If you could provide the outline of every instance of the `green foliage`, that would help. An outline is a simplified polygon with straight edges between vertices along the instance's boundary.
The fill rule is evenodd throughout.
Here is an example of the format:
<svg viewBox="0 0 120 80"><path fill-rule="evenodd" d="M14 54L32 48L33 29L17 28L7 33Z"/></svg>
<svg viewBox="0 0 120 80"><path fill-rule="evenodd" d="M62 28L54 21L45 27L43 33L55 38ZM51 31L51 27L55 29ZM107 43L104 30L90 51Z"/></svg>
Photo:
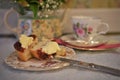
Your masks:
<svg viewBox="0 0 120 80"><path fill-rule="evenodd" d="M33 12L35 19L37 16L38 11L42 11L43 12L47 10L48 11L55 10L59 8L64 2L65 4L65 0L15 0L15 2L20 3L21 3L22 6L24 1L25 4L26 2L26 7L24 4L24 8L31 10Z"/></svg>

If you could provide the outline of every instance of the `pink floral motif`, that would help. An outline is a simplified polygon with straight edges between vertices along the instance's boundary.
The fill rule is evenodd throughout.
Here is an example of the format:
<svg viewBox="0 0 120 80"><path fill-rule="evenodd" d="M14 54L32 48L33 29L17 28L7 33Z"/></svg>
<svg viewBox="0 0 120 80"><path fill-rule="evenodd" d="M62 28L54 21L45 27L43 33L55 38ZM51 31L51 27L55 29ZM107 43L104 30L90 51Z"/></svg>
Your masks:
<svg viewBox="0 0 120 80"><path fill-rule="evenodd" d="M85 33L84 29L80 28L79 27L76 31L78 35L79 36L83 37L85 34Z"/></svg>

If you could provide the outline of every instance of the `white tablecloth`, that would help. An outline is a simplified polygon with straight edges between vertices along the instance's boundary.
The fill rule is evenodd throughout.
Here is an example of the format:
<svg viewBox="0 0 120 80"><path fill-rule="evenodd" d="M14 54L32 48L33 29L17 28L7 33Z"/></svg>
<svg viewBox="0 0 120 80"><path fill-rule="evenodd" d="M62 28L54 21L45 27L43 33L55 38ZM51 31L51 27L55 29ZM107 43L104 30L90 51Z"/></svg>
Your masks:
<svg viewBox="0 0 120 80"><path fill-rule="evenodd" d="M112 75L99 72L95 72L87 70L84 70L80 68L74 67L68 67L61 69L53 71L47 71L33 72L17 70L7 66L4 62L4 60L8 55L14 51L13 45L16 40L17 39L5 38L0 38L0 80L120 80L120 77L114 76ZM76 59L78 60L87 61L85 62L90 62L102 65L111 67L120 69L120 50L119 48L117 49L110 50L104 51L87 51L75 50L77 54L77 55ZM113 38L116 39L120 40L120 36L118 36L116 37Z"/></svg>

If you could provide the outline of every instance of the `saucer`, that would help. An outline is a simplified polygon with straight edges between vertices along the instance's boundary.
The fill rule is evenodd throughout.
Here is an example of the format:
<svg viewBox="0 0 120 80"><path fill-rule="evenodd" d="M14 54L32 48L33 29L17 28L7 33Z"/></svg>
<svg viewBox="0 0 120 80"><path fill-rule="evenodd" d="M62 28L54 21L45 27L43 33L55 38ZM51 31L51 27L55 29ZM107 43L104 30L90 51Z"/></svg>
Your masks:
<svg viewBox="0 0 120 80"><path fill-rule="evenodd" d="M76 39L74 34L67 34L69 35L65 35L61 37L62 40L68 43L77 47L86 48L90 48L97 47L103 45L107 43L107 38L106 40L105 36L99 36L95 37L92 41L86 42L88 41L80 40Z"/></svg>

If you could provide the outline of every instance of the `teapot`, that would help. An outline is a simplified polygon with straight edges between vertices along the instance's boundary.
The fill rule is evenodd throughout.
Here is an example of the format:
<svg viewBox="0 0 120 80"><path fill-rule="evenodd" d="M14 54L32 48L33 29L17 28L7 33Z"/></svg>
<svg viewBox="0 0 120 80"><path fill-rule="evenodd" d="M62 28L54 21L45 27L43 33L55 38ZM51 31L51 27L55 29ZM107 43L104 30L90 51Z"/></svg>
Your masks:
<svg viewBox="0 0 120 80"><path fill-rule="evenodd" d="M12 8L6 12L4 18L4 23L7 28L11 31L15 33L18 37L22 34L29 35L34 34L40 38L43 37L47 37L45 38L51 39L55 37L60 37L58 36L62 35L63 24L65 23L66 14L67 10L62 11L62 16L61 14L57 17L53 16L55 15L48 17L36 18L36 19L32 17L32 12L28 11L26 15L22 16L14 9ZM12 12L15 12L17 14L18 22L17 26L14 28L8 23L8 21L9 23L8 18Z"/></svg>

